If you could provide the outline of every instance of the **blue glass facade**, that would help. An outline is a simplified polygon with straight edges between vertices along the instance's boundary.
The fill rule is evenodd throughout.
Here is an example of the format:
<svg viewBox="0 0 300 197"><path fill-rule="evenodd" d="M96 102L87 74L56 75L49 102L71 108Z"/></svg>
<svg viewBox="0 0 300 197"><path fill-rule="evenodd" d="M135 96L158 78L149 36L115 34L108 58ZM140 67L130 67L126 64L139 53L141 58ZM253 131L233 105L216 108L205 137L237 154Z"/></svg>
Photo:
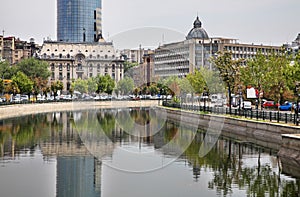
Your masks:
<svg viewBox="0 0 300 197"><path fill-rule="evenodd" d="M57 0L57 40L67 42L94 42L96 37L101 31L101 0Z"/></svg>

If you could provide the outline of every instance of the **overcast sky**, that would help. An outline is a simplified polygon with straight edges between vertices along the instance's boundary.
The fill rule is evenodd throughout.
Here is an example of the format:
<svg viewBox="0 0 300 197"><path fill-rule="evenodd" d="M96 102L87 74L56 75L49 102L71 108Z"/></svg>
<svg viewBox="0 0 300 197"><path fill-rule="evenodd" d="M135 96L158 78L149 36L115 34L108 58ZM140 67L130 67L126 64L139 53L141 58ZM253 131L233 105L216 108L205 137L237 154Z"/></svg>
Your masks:
<svg viewBox="0 0 300 197"><path fill-rule="evenodd" d="M236 38L242 43L249 43L277 45L293 41L300 32L300 0L205 0L186 0L182 1L166 0L102 0L103 13L102 16L104 37L108 40L112 40L116 42L114 38L127 32L127 34L138 29L151 28L160 29L160 40L166 42L175 38L169 34L164 32L164 29L171 30L182 35L182 40L192 27L197 14L202 22L202 27L206 30L210 37L219 37ZM56 40L56 0L1 0L0 14L0 31L5 30L5 36L13 35L27 41L31 37L35 38L36 42L41 44L44 38L49 37L53 40ZM161 43L157 41L151 45L154 45ZM145 34L148 38L150 34Z"/></svg>

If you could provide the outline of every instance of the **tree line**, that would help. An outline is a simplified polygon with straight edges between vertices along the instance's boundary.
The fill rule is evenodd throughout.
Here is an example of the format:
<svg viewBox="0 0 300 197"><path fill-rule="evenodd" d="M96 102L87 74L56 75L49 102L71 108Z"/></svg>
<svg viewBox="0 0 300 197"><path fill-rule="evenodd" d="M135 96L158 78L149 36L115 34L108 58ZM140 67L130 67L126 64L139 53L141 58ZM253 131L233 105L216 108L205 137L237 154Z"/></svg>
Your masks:
<svg viewBox="0 0 300 197"><path fill-rule="evenodd" d="M112 94L114 90L118 94L126 95L131 94L172 95L174 99L178 101L190 93L192 96L204 94L225 93L241 94L246 98L246 88L253 87L258 90L264 98L276 101L281 103L287 100L296 100L299 93L296 92L296 82L300 82L300 53L292 55L283 50L279 53L274 53L266 55L260 52L252 59L237 59L239 60L232 59L232 54L226 51L220 52L215 56L210 59L215 68L211 70L201 67L181 78L176 76L164 78L153 78L151 83L146 83L141 86L135 87L132 77L132 71L136 65L128 62L124 64L125 71L124 78L117 83L108 75L100 75L86 79L71 79L71 85L68 92L72 95L75 90L84 93L101 93ZM0 92L14 94L18 93L27 94L45 94L52 92L55 96L58 91L63 89L63 85L61 81L53 81L49 86L48 81L50 74L48 63L34 58L24 60L11 67L7 62L0 62ZM6 80L10 80L8 84Z"/></svg>

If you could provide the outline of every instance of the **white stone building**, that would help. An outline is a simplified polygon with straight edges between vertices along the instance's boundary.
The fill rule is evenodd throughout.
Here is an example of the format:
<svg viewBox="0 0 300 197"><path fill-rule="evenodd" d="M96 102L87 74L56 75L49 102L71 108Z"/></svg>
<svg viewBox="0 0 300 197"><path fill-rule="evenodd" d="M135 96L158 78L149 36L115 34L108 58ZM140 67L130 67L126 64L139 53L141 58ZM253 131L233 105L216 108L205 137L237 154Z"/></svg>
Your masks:
<svg viewBox="0 0 300 197"><path fill-rule="evenodd" d="M123 78L124 71L123 64L124 61L121 56L119 52L114 49L112 42L105 42L103 39L99 42L87 43L78 43L60 42L46 41L43 43L41 51L39 53L39 58L48 62L51 75L49 80L49 84L53 81L59 80L63 82L64 87L63 91L68 91L70 89L72 80L81 79L87 79L91 77L95 77L98 75L109 75L117 82Z"/></svg>

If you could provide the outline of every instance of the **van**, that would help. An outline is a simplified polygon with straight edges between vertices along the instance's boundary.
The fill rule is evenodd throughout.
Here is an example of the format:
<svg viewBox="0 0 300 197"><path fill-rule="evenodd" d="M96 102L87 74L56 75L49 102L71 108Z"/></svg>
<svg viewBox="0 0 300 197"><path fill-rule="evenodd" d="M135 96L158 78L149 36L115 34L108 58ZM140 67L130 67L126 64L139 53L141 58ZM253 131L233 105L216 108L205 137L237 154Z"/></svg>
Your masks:
<svg viewBox="0 0 300 197"><path fill-rule="evenodd" d="M218 95L217 94L213 94L212 96L211 94L211 101L212 103L216 103L218 100Z"/></svg>
<svg viewBox="0 0 300 197"><path fill-rule="evenodd" d="M252 103L249 101L243 101L243 105L242 105L244 110L252 110Z"/></svg>

